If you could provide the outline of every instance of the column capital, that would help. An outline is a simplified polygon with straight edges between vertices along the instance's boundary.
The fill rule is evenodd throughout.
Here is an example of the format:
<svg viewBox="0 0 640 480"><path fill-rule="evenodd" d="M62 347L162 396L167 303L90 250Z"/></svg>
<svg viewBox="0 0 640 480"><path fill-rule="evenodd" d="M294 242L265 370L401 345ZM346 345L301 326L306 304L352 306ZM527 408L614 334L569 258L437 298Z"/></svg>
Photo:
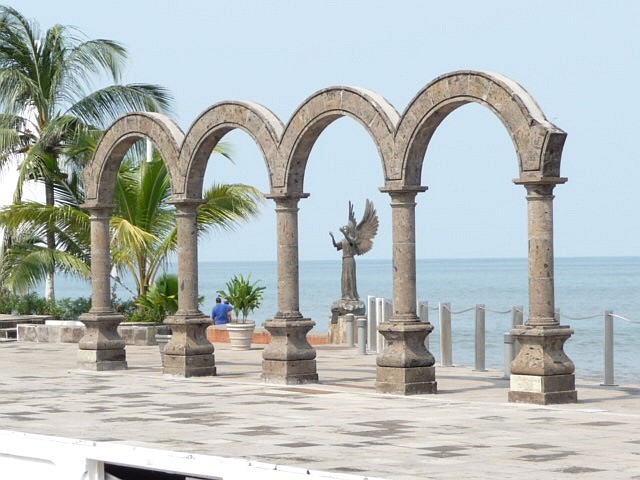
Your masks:
<svg viewBox="0 0 640 480"><path fill-rule="evenodd" d="M538 196L551 195L555 186L566 183L568 179L565 177L543 177L539 178L518 178L513 180L513 183L517 185L523 185L527 190L528 194Z"/></svg>
<svg viewBox="0 0 640 480"><path fill-rule="evenodd" d="M382 187L378 189L383 193L388 193L391 198L391 207L416 207L415 198L417 194L425 191L429 188L425 186L404 186L402 187Z"/></svg>
<svg viewBox="0 0 640 480"><path fill-rule="evenodd" d="M308 193L299 192L299 193L274 193L265 195L265 198L269 199L274 200L276 206L275 211L297 210L298 208L298 203L300 199L307 198L311 195Z"/></svg>
<svg viewBox="0 0 640 480"><path fill-rule="evenodd" d="M194 209L207 202L201 198L171 198L167 203L176 207L176 209L187 210Z"/></svg>
<svg viewBox="0 0 640 480"><path fill-rule="evenodd" d="M427 186L414 185L407 185L403 186L388 186L380 187L379 191L383 193L387 193L391 196L404 195L410 195L408 194L416 195L417 193L421 193L429 189Z"/></svg>
<svg viewBox="0 0 640 480"><path fill-rule="evenodd" d="M102 204L91 202L86 202L80 205L81 208L88 211L91 217L97 218L102 217L110 217L112 212L116 208L117 204Z"/></svg>
<svg viewBox="0 0 640 480"><path fill-rule="evenodd" d="M282 201L287 201L298 200L304 198L308 198L310 195L310 193L299 192L295 192L291 193L282 192L280 193L273 193L265 194L265 198L274 200L275 202Z"/></svg>

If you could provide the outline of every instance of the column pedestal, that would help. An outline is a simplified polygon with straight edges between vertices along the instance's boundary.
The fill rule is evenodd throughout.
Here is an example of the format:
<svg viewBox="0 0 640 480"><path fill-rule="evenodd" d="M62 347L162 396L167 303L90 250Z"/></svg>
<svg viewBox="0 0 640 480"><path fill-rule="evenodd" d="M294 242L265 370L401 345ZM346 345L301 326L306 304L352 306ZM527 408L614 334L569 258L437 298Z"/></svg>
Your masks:
<svg viewBox="0 0 640 480"><path fill-rule="evenodd" d="M425 347L424 343L427 336L434 329L431 324L424 322L396 322L392 321L381 323L378 330L385 338L387 345L383 352L377 356L376 391L380 393L388 393L404 395L427 394L437 394L437 384L435 374L435 358Z"/></svg>
<svg viewBox="0 0 640 480"><path fill-rule="evenodd" d="M577 403L577 392L575 388L574 364L566 355L563 349L564 342L572 335L573 330L567 326L534 326L524 325L513 328L511 333L521 345L520 351L511 365L510 388L508 398L509 402L543 404Z"/></svg>
<svg viewBox="0 0 640 480"><path fill-rule="evenodd" d="M78 344L79 349L77 355L79 369L95 371L122 370L127 368L125 342L117 332L117 328L124 316L110 312L88 312L79 317L86 327L86 332Z"/></svg>
<svg viewBox="0 0 640 480"><path fill-rule="evenodd" d="M199 313L195 314L179 314L166 318L165 322L172 330L171 340L167 343L164 353L164 364L163 373L186 377L201 376L216 376L214 346L206 339L206 328L211 324L211 320Z"/></svg>
<svg viewBox="0 0 640 480"><path fill-rule="evenodd" d="M265 322L265 329L272 335L272 341L263 351L262 374L261 378L267 383L284 384L295 384L318 383L318 376L316 366L316 352L307 340L306 334L312 329L315 324L312 320L303 318L295 320L274 318Z"/></svg>

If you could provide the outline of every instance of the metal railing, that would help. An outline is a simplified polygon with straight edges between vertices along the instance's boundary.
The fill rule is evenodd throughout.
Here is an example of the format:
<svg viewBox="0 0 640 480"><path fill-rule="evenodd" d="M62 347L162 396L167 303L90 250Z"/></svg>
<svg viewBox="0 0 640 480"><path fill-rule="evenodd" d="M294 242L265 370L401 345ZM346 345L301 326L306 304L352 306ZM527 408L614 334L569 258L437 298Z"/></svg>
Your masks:
<svg viewBox="0 0 640 480"><path fill-rule="evenodd" d="M427 301L420 301L416 307L420 321L429 322L429 311L438 311L440 354L440 365L445 366L453 366L453 356L452 316L474 311L474 342L475 352L474 371L486 371L486 312L501 315L510 315L512 327L524 324L524 306L517 305L505 310L492 309L483 304L478 304L472 307L456 310L451 310L451 304L447 302L440 302L437 307L431 307ZM358 340L359 352L365 355L367 346L370 353L380 352L384 347L384 337L378 333L378 325L390 318L392 310L392 300L369 296L366 323L364 317L360 317ZM587 316L572 316L562 313L557 308L555 317L559 322L562 317L572 321L580 321L603 317L604 343L604 373L603 386L615 386L614 339L614 318L633 324L640 324L640 322L615 314L610 310ZM504 364L504 378L510 377L510 365L518 353L519 344L510 332L505 332L503 336ZM426 337L425 346L429 350L429 336Z"/></svg>

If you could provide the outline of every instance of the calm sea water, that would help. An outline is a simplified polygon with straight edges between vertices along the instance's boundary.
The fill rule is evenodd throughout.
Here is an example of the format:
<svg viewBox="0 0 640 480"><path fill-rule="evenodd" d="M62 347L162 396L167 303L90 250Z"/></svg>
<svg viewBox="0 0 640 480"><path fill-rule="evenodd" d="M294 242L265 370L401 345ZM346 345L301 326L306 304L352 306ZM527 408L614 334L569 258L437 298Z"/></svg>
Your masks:
<svg viewBox="0 0 640 480"><path fill-rule="evenodd" d="M617 383L640 383L640 368L637 361L637 341L640 337L640 257L612 258L556 258L556 307L560 309L562 324L570 326L576 331L566 345L565 351L575 363L577 377L602 381L603 376L603 311L608 309L636 323L615 318L615 378ZM466 259L462 260L419 260L417 266L418 300L427 302L435 309L439 302L449 302L454 312L464 310L477 304L486 304L486 367L494 369L503 369L503 334L510 329L511 315L497 312L509 310L513 305L523 305L527 316L527 259ZM232 275L240 273L261 281L267 287L263 304L252 316L259 325L277 311L277 262L201 262L199 272L200 294L206 297L201 310L208 314L218 289L224 289L225 283ZM302 313L316 322L315 331L326 332L331 303L340 297L340 259L327 261L309 261L300 263L300 308ZM358 289L362 299L369 295L392 298L391 261L357 259ZM452 315L454 365L474 365L474 311ZM90 292L88 284L69 279L59 279L58 296L88 296ZM437 310L432 310L429 318L436 328L430 336L431 351L439 359L439 322ZM117 295L126 299L128 293L119 287ZM574 319L593 315L598 317L590 319Z"/></svg>

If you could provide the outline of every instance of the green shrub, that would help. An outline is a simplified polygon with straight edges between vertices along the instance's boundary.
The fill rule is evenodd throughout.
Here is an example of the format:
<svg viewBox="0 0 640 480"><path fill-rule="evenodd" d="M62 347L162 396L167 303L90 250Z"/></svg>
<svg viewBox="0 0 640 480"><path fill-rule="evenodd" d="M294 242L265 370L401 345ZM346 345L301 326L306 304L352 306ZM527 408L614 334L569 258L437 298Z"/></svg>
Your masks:
<svg viewBox="0 0 640 480"><path fill-rule="evenodd" d="M136 302L132 299L124 300L119 299L115 296L112 300L112 307L116 313L119 313L125 316L125 318L132 314L137 308Z"/></svg>
<svg viewBox="0 0 640 480"><path fill-rule="evenodd" d="M10 314L13 312L18 299L18 296L7 290L3 288L4 289L0 289L0 313L5 314Z"/></svg>
<svg viewBox="0 0 640 480"><path fill-rule="evenodd" d="M164 321L166 316L174 314L178 308L178 277L174 274L162 274L146 295L142 295L137 301L138 312L135 315L143 318L152 316L153 320L131 320L134 321Z"/></svg>
<svg viewBox="0 0 640 480"><path fill-rule="evenodd" d="M124 322L144 322L153 323L160 322L164 319L158 317L157 312L151 309L143 307L139 307L129 313L125 315Z"/></svg>
<svg viewBox="0 0 640 480"><path fill-rule="evenodd" d="M68 298L64 298L58 301L56 307L59 313L57 316L63 320L77 320L80 315L89 311L91 307L91 299L88 297L79 297L74 299Z"/></svg>
<svg viewBox="0 0 640 480"><path fill-rule="evenodd" d="M75 299L65 298L55 301L49 301L34 292L22 295L18 295L5 290L0 290L0 313L6 314L33 315L49 315L59 319L70 320L75 320L83 313L88 312L91 306L91 298L81 297Z"/></svg>

